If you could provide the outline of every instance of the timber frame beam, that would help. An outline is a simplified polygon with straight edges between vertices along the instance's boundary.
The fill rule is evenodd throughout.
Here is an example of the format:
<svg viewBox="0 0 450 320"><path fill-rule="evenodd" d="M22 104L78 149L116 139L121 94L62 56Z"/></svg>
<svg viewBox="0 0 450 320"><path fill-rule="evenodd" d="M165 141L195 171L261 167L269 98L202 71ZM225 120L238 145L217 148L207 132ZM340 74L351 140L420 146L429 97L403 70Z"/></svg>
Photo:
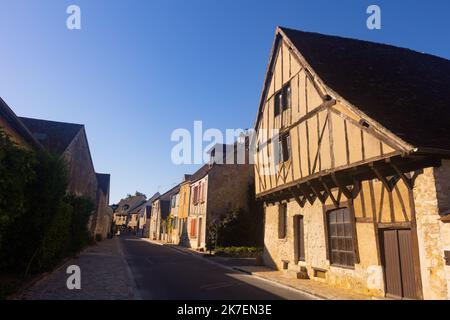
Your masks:
<svg viewBox="0 0 450 320"><path fill-rule="evenodd" d="M312 206L317 199L324 204L329 198L336 207L340 206L342 195L349 201L354 199L358 196L361 189L362 181L375 179L379 179L385 188L390 192L392 192L398 181L402 180L408 189L412 189L417 176L421 173L423 168L432 167L439 167L441 164L441 159L430 156L412 156L408 157L397 157L378 161L336 172L325 172L319 175L311 176L305 179L281 186L275 190L266 192L257 196L257 199L265 202L265 204L277 204L294 199L302 209L307 202Z"/></svg>

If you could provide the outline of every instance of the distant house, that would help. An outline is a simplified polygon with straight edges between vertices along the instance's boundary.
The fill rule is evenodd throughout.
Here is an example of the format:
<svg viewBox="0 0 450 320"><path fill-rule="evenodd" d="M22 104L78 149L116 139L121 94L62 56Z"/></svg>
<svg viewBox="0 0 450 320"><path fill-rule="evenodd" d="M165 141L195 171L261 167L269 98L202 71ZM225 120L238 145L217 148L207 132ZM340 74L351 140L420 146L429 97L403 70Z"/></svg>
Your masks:
<svg viewBox="0 0 450 320"><path fill-rule="evenodd" d="M240 164L236 161L237 157L237 151L240 147L239 142L232 145L216 145L210 152L210 163L203 166L189 178L190 184L190 198L188 222L187 228L189 241L188 245L193 248L198 249L205 249L208 233L208 229L212 222L218 221L224 216L232 210L241 209L247 211L249 207L249 192L253 192L249 187L253 185L254 175L254 170L253 165L248 163L248 141L246 141L244 150L245 160ZM232 161L223 161L231 158Z"/></svg>
<svg viewBox="0 0 450 320"><path fill-rule="evenodd" d="M264 259L266 264L290 274L373 295L417 299L450 299L450 226L448 219L450 203L450 60L391 46L277 27L255 125L258 138L255 168L256 197L265 203L265 222Z"/></svg>
<svg viewBox="0 0 450 320"><path fill-rule="evenodd" d="M146 208L145 207L147 202L145 199L139 202L138 202L128 210L128 215L127 224L128 230L132 231L132 232L136 233L138 228L140 214L141 210Z"/></svg>
<svg viewBox="0 0 450 320"><path fill-rule="evenodd" d="M146 201L146 197L142 195L137 196L133 196L123 199L121 199L119 203L115 205L115 209L113 213L113 220L115 227L115 232L122 229L126 228L128 224L129 218L129 211L137 205L141 204Z"/></svg>
<svg viewBox="0 0 450 320"><path fill-rule="evenodd" d="M180 190L178 194L178 204L176 220L174 224L173 237L173 243L186 246L189 240L187 230L189 212L190 204L190 183L191 175L185 174L183 180L180 184Z"/></svg>
<svg viewBox="0 0 450 320"><path fill-rule="evenodd" d="M157 192L151 197L141 209L139 212L139 220L138 225L139 233L142 237L147 238L149 238L150 222L152 206L152 203L161 195Z"/></svg>
<svg viewBox="0 0 450 320"><path fill-rule="evenodd" d="M150 239L155 240L170 241L169 237L171 233L172 223L170 219L171 200L173 195L177 194L179 191L179 184L157 198L155 200L152 204L151 218L150 223Z"/></svg>

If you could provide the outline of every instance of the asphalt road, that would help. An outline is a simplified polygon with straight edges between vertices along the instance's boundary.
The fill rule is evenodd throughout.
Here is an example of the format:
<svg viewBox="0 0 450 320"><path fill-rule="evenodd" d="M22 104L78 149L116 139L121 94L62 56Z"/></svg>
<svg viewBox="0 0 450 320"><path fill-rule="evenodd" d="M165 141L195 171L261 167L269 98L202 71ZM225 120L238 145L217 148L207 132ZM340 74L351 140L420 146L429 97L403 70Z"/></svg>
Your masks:
<svg viewBox="0 0 450 320"><path fill-rule="evenodd" d="M141 299L178 300L275 300L283 299L298 300L307 300L312 298L296 291L249 275L227 269L209 262L205 259L164 246L159 245L134 237L120 237L121 249L129 267L130 272L135 281L138 293Z"/></svg>

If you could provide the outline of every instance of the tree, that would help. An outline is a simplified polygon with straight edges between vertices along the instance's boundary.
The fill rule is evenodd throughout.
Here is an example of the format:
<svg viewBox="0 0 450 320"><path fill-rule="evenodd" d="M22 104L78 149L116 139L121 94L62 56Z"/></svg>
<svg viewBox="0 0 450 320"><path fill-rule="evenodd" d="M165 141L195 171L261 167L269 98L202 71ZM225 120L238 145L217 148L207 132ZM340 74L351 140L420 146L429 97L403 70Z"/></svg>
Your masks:
<svg viewBox="0 0 450 320"><path fill-rule="evenodd" d="M144 196L146 199L146 195L144 193L137 191L136 191L134 195L130 194L127 194L126 200L127 199L129 199L135 196Z"/></svg>

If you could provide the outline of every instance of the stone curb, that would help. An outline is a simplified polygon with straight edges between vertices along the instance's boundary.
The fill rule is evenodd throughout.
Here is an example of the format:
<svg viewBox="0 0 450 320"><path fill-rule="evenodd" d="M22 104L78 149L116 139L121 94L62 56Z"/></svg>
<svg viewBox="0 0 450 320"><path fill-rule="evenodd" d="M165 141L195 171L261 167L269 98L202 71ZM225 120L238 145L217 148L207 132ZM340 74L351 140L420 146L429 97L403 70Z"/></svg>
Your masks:
<svg viewBox="0 0 450 320"><path fill-rule="evenodd" d="M300 289L296 287L277 280L264 277L257 275L250 271L248 271L239 267L233 267L233 269L249 275L251 275L257 278L261 279L278 284L279 285L291 288L305 294L311 295L319 299L324 300L331 300L331 299L323 295L317 293L311 290Z"/></svg>

